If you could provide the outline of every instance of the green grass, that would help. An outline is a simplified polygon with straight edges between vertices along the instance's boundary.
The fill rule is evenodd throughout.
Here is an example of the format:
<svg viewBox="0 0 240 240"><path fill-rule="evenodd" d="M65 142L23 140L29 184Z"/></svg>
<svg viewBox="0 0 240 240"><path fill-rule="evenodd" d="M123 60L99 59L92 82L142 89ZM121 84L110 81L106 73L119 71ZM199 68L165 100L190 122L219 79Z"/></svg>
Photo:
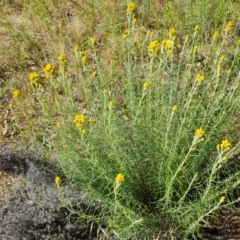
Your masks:
<svg viewBox="0 0 240 240"><path fill-rule="evenodd" d="M239 50L240 44L231 21L236 20L238 12L231 12L235 2L226 5L223 1L200 1L196 3L185 1L167 1L163 3L152 1L140 1L127 10L126 3L107 3L103 1L67 3L68 11L63 3L53 3L49 1L19 1L15 8L5 5L1 22L5 25L2 31L6 34L2 44L8 45L8 38L15 44L9 55L2 59L2 71L10 71L13 76L3 90L4 108L11 106L11 128L6 136L26 144L57 160L60 168L68 182L82 189L88 195L86 200L100 207L97 214L77 211L79 218L87 220L92 223L98 223L105 238L141 238L168 239L175 236L185 239L191 236L196 237L200 227L207 224L207 217L217 214L220 210L232 206L237 199L232 194L239 186L239 170L230 168L230 160L234 154L239 153L239 140L237 133L238 126L234 123L239 109ZM61 194L61 183L56 182L62 204L74 212ZM213 5L219 14L214 17L208 9ZM13 17L17 10L22 16L21 22ZM34 24L28 23L35 15ZM12 18L3 18L10 13ZM22 51L16 51L21 44Z"/></svg>

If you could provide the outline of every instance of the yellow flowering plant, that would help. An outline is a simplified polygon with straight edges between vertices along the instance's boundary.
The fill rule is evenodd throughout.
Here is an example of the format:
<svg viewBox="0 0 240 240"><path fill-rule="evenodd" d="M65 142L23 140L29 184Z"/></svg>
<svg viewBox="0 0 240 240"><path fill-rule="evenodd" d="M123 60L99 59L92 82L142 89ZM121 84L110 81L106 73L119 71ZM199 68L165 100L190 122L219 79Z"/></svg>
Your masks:
<svg viewBox="0 0 240 240"><path fill-rule="evenodd" d="M9 114L18 113L24 124L16 124L24 134L25 127L31 131L25 139L31 139L31 146L36 144L38 150L42 150L49 158L56 156L59 169L67 184L81 190L89 206L94 212L75 209L71 204L67 206L71 213L91 223L97 223L105 238L131 239L164 238L176 238L183 239L194 238L199 229L215 211L231 203L233 189L239 187L238 172L234 168L229 171L229 164L240 143L236 136L228 133L240 103L239 92L239 42L233 41L229 42L229 31L233 28L232 24L224 25L222 31L209 34L212 30L205 31L205 26L194 26L196 21L190 22L185 31L178 23L173 22L174 14L170 14L172 3L168 2L161 13L170 12L164 24L154 21L154 15L147 19L147 11L154 12L154 4L150 1L145 1L137 7L133 2L117 6L113 4L92 4L92 13L81 16L91 19L83 30L74 35L75 22L81 21L76 17L69 18L70 22L62 24L61 32L65 33L64 25L68 30L68 38L58 38L50 54L46 57L47 61L56 60L44 66L43 73L30 66L25 80L28 84L17 91L18 81L10 87L10 94L16 101L21 95L21 103L8 110ZM118 16L104 21L98 18L106 8L109 12L108 16L116 16L117 10L121 8L124 16ZM61 178L56 176L55 180L61 200L68 197L60 194ZM34 92L30 85L38 86L42 83L44 87ZM64 49L64 54L55 55L56 49ZM163 25L171 26L176 24L181 29L167 28ZM159 219L164 219L164 224L159 224ZM225 195L228 200L225 205ZM88 11L89 6L83 10Z"/></svg>

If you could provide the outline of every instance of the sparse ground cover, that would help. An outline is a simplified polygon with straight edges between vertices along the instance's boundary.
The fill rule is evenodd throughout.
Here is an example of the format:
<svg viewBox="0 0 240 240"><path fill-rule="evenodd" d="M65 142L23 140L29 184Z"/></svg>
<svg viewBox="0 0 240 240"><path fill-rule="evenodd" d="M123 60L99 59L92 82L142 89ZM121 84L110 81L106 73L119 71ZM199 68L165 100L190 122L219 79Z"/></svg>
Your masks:
<svg viewBox="0 0 240 240"><path fill-rule="evenodd" d="M216 214L222 209L231 207L239 198L232 195L239 186L239 169L230 166L230 159L239 152L239 72L240 50L238 1L231 1L227 4L223 1L138 1L134 2L80 1L1 1L1 65L0 69L1 85L1 141L22 142L31 149L40 151L52 159L56 159L66 181L85 191L90 199L102 210L96 215L74 210L61 195L61 177L56 177L56 185L61 203L80 218L93 223L97 223L105 238L153 238L158 239L176 237L183 239L191 236L196 238L199 227L207 224L207 217Z"/></svg>

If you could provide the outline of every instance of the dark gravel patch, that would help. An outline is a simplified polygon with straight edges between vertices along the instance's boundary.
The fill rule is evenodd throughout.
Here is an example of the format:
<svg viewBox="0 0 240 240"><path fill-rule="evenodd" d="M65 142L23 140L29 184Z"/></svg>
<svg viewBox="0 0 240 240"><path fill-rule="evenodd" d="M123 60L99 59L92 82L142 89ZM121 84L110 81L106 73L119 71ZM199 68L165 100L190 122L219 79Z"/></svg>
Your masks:
<svg viewBox="0 0 240 240"><path fill-rule="evenodd" d="M38 240L42 239L46 240L85 239L97 239L97 226L89 224L83 221L77 224L71 224L77 220L77 215L67 219L69 212L66 208L62 206L59 200L56 186L53 181L56 175L56 170L55 166L43 161L37 156L27 157L23 154L13 150L10 146L0 144L0 172L10 175L17 178L21 175L21 184L14 188L9 190L7 196L0 196L0 239L5 240L11 239L18 240ZM69 204L78 199L78 206L84 207L85 205L81 204L81 191L76 191L70 190L70 187L63 184L61 187L62 192L68 197Z"/></svg>

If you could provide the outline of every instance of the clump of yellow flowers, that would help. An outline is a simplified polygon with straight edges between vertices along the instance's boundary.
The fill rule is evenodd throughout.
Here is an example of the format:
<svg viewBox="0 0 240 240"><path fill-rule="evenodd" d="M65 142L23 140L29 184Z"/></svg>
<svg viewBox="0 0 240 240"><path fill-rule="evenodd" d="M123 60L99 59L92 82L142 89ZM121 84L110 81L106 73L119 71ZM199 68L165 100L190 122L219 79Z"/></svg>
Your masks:
<svg viewBox="0 0 240 240"><path fill-rule="evenodd" d="M135 11L137 7L135 3L131 2L127 4L127 7L126 14L129 15L134 11Z"/></svg>
<svg viewBox="0 0 240 240"><path fill-rule="evenodd" d="M205 133L205 131L201 128L197 129L195 132L195 136L199 137L199 138L203 136Z"/></svg>
<svg viewBox="0 0 240 240"><path fill-rule="evenodd" d="M174 112L177 111L178 107L179 106L175 105L172 107L172 111Z"/></svg>
<svg viewBox="0 0 240 240"><path fill-rule="evenodd" d="M169 36L173 38L175 38L177 34L177 32L175 28L171 28L169 31Z"/></svg>
<svg viewBox="0 0 240 240"><path fill-rule="evenodd" d="M223 203L225 200L225 196L221 196L220 201L220 203Z"/></svg>
<svg viewBox="0 0 240 240"><path fill-rule="evenodd" d="M35 72L33 72L29 74L29 77L30 83L33 87L34 86L38 83L39 79L39 74Z"/></svg>
<svg viewBox="0 0 240 240"><path fill-rule="evenodd" d="M117 182L117 185L121 185L124 181L125 177L122 173L121 173L117 174L117 175L115 179L116 184Z"/></svg>
<svg viewBox="0 0 240 240"><path fill-rule="evenodd" d="M143 85L143 89L145 90L149 87L149 83L148 82L144 82Z"/></svg>
<svg viewBox="0 0 240 240"><path fill-rule="evenodd" d="M219 144L217 144L217 148L219 151L219 149L223 150L228 151L231 149L231 143L227 140L221 140L223 141Z"/></svg>
<svg viewBox="0 0 240 240"><path fill-rule="evenodd" d="M97 41L95 37L91 37L93 38L90 38L91 45L94 46L95 45Z"/></svg>
<svg viewBox="0 0 240 240"><path fill-rule="evenodd" d="M13 91L13 98L16 99L21 95L21 91L17 89Z"/></svg>
<svg viewBox="0 0 240 240"><path fill-rule="evenodd" d="M55 179L56 186L57 184L58 186L61 182L61 179L58 175Z"/></svg>
<svg viewBox="0 0 240 240"><path fill-rule="evenodd" d="M197 81L200 83L204 81L205 79L204 75L200 74L199 73L196 77Z"/></svg>
<svg viewBox="0 0 240 240"><path fill-rule="evenodd" d="M130 32L127 28L126 30L124 30L122 34L122 38L123 40L127 38L129 36Z"/></svg>
<svg viewBox="0 0 240 240"><path fill-rule="evenodd" d="M225 29L227 31L231 31L229 30L233 29L233 23L230 21L226 24Z"/></svg>
<svg viewBox="0 0 240 240"><path fill-rule="evenodd" d="M114 102L112 101L110 101L109 104L109 108L112 108L114 106Z"/></svg>
<svg viewBox="0 0 240 240"><path fill-rule="evenodd" d="M43 70L45 74L45 75L46 78L50 78L52 75L54 71L54 66L50 64L47 64Z"/></svg>
<svg viewBox="0 0 240 240"><path fill-rule="evenodd" d="M158 52L159 50L159 42L156 40L151 42L150 43L148 46L148 51L150 55L150 57L152 57L154 53Z"/></svg>
<svg viewBox="0 0 240 240"><path fill-rule="evenodd" d="M81 128L83 123L85 122L85 118L84 114L76 114L74 118L74 122L77 128Z"/></svg>
<svg viewBox="0 0 240 240"><path fill-rule="evenodd" d="M67 60L65 55L64 54L60 54L58 57L58 61L61 63L65 63Z"/></svg>

